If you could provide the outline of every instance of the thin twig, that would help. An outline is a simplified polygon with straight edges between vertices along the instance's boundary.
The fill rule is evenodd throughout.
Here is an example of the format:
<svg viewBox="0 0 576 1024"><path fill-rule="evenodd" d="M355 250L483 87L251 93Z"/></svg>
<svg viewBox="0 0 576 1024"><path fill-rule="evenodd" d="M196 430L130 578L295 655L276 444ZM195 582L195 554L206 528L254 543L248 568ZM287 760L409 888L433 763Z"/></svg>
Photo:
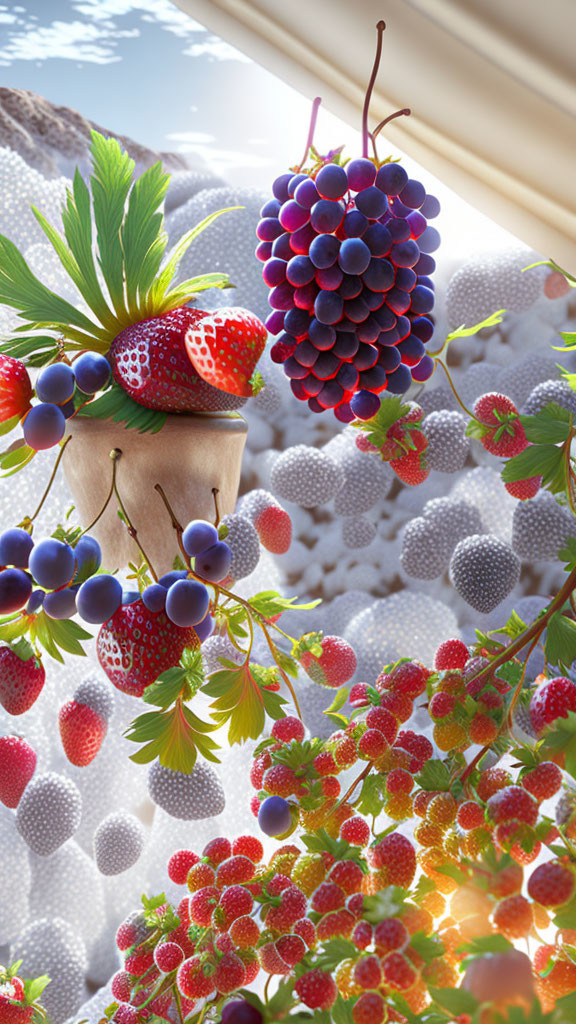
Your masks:
<svg viewBox="0 0 576 1024"><path fill-rule="evenodd" d="M437 366L441 366L445 373L452 391L458 403L468 417L477 422L478 422L477 418L463 403L457 391L450 373L447 367L439 358L435 358L434 361Z"/></svg>
<svg viewBox="0 0 576 1024"><path fill-rule="evenodd" d="M375 129L372 130L371 135L374 140L383 128L391 121L401 116L411 116L411 108L403 108L389 115L378 124Z"/></svg>
<svg viewBox="0 0 576 1024"><path fill-rule="evenodd" d="M375 57L373 66L365 97L362 118L362 157L368 157L368 144L369 134L368 127L369 107L373 89L380 64L382 48L382 36L387 24L381 19L377 24L377 44Z"/></svg>
<svg viewBox="0 0 576 1024"><path fill-rule="evenodd" d="M299 172L306 162L310 149L313 143L319 108L322 101L321 97L317 97L313 100L308 133L306 142L306 146L302 160L298 167Z"/></svg>
<svg viewBox="0 0 576 1024"><path fill-rule="evenodd" d="M138 533L131 520L128 514L117 487L116 475L114 475L113 488L113 492L117 500L126 524L129 535L133 539L149 569L154 581L158 583L158 576L143 546L138 537ZM114 462L118 461L122 453L120 449L114 449L111 455Z"/></svg>
<svg viewBox="0 0 576 1024"><path fill-rule="evenodd" d="M103 515L111 500L114 493L116 477L116 468L118 461L122 454L121 449L113 449L110 453L110 457L112 461L112 477L109 491L104 503L97 515L87 527L82 532L80 536L83 536L90 531Z"/></svg>
<svg viewBox="0 0 576 1024"><path fill-rule="evenodd" d="M42 508L54 482L62 458L66 447L72 438L70 434L62 444L61 442L60 450L49 480L44 492L36 509L31 517L26 517L24 521L27 525L32 524L37 517Z"/></svg>
<svg viewBox="0 0 576 1024"><path fill-rule="evenodd" d="M219 525L221 518L220 513L218 496L219 494L219 489L216 487L212 487L212 494L215 507L215 516L216 514L215 525L217 529Z"/></svg>

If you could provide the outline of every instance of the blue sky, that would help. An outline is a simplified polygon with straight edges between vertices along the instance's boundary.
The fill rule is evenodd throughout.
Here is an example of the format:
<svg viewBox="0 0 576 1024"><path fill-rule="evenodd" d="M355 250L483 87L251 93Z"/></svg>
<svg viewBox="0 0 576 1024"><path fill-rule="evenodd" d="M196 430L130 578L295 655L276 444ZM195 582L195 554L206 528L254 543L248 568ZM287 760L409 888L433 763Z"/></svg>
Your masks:
<svg viewBox="0 0 576 1024"><path fill-rule="evenodd" d="M23 0L22 4L0 2L0 80L3 85L33 90L57 104L69 105L105 128L129 136L153 149L182 151L192 162L204 161L233 183L267 188L276 174L299 162L306 135L310 101L186 15L169 0ZM500 249L514 242L512 237L478 213L411 161L404 160L410 173L422 178L428 190L436 192L443 205L441 229L445 242L443 252L455 257L480 248ZM322 107L315 139L323 152L345 143L351 156L358 151L358 133Z"/></svg>

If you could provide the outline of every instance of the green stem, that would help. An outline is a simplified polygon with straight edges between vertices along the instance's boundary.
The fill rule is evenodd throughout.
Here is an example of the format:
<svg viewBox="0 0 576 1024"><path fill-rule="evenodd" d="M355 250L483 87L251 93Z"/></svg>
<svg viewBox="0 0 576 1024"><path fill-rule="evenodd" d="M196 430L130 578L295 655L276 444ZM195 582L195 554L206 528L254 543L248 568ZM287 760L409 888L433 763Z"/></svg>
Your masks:
<svg viewBox="0 0 576 1024"><path fill-rule="evenodd" d="M71 440L71 436L68 436L65 441L60 443L60 450L49 480L45 490L35 511L31 517L26 517L20 525L27 529L30 524L36 519L44 504L53 484L66 447Z"/></svg>
<svg viewBox="0 0 576 1024"><path fill-rule="evenodd" d="M116 480L116 469L117 463L122 454L120 449L113 449L110 453L110 457L112 461L112 476L111 483L105 502L96 516L92 521L81 533L81 537L91 530L100 519L106 510L111 500L115 490Z"/></svg>
<svg viewBox="0 0 576 1024"><path fill-rule="evenodd" d="M468 417L476 422L479 422L477 418L463 403L457 391L450 373L446 365L440 358L436 357L434 361L437 366L441 366L445 373L452 391L458 403Z"/></svg>

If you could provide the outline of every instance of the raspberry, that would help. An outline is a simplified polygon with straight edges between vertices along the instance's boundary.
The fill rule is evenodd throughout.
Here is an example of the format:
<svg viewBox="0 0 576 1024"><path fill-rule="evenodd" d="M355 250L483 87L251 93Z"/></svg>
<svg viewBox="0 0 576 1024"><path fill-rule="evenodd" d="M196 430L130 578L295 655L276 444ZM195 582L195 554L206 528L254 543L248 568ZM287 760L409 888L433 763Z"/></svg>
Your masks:
<svg viewBox="0 0 576 1024"><path fill-rule="evenodd" d="M498 725L489 715L476 713L468 725L468 736L471 742L483 746L491 744L498 734Z"/></svg>
<svg viewBox="0 0 576 1024"><path fill-rule="evenodd" d="M354 916L346 909L342 909L324 915L317 924L317 936L320 941L324 941L339 937L348 937L352 932L354 925Z"/></svg>
<svg viewBox="0 0 576 1024"><path fill-rule="evenodd" d="M317 890L313 893L311 901L311 906L313 910L321 914L326 914L332 911L342 908L345 904L345 895L340 886L332 882L325 882L320 885Z"/></svg>
<svg viewBox="0 0 576 1024"><path fill-rule="evenodd" d="M520 892L523 881L523 871L520 865L514 863L507 865L501 869L489 879L488 890L492 895L499 899L502 899Z"/></svg>
<svg viewBox="0 0 576 1024"><path fill-rule="evenodd" d="M234 952L226 952L217 963L216 968L212 977L213 986L219 994L226 995L242 987L246 980L246 968L240 958Z"/></svg>
<svg viewBox="0 0 576 1024"><path fill-rule="evenodd" d="M416 870L416 856L411 842L404 836L399 833L391 833L370 850L371 858L371 866L385 873L387 885L395 885L409 888L414 878Z"/></svg>
<svg viewBox="0 0 576 1024"><path fill-rule="evenodd" d="M434 741L439 749L444 752L448 752L460 747L467 745L467 735L463 726L458 722L454 720L450 720L445 722L438 722L434 725L433 734Z"/></svg>
<svg viewBox="0 0 576 1024"><path fill-rule="evenodd" d="M114 998L120 1002L127 1002L131 999L132 981L129 974L124 971L118 971L113 977L111 983L111 993Z"/></svg>
<svg viewBox="0 0 576 1024"><path fill-rule="evenodd" d="M154 960L158 968L162 973L167 974L177 969L184 960L184 953L182 949L178 944L168 941L161 944L157 945L154 951Z"/></svg>
<svg viewBox="0 0 576 1024"><path fill-rule="evenodd" d="M394 746L407 751L411 754L413 759L409 770L415 772L420 770L426 761L432 757L433 753L433 748L431 743L425 736L417 734L411 730L407 730L399 732Z"/></svg>
<svg viewBox="0 0 576 1024"><path fill-rule="evenodd" d="M359 985L362 989L377 989L380 985L382 981L382 973L380 961L376 955L369 955L358 960L354 968L353 975L354 982Z"/></svg>
<svg viewBox="0 0 576 1024"><path fill-rule="evenodd" d="M221 887L230 885L241 884L250 881L254 876L254 864L249 858L243 855L236 855L230 857L219 865L216 876L216 884Z"/></svg>
<svg viewBox="0 0 576 1024"><path fill-rule="evenodd" d="M257 818L260 810L261 802L260 798L256 794L251 797L250 803L250 809L252 814Z"/></svg>
<svg viewBox="0 0 576 1024"><path fill-rule="evenodd" d="M441 644L436 652L434 660L434 668L438 671L454 669L463 669L469 657L469 651L465 644L459 639L448 639Z"/></svg>
<svg viewBox="0 0 576 1024"><path fill-rule="evenodd" d="M221 896L220 901L213 914L213 921L222 931L227 931L231 923L238 918L251 913L254 903L252 894L245 888L239 885L232 885L224 891Z"/></svg>
<svg viewBox="0 0 576 1024"><path fill-rule="evenodd" d="M154 957L152 952L138 949L128 955L124 962L124 969L132 976L138 978L142 977L154 964Z"/></svg>
<svg viewBox="0 0 576 1024"><path fill-rule="evenodd" d="M232 850L230 841L223 837L217 837L208 843L204 848L202 854L203 858L207 858L213 867L217 867L224 861L230 857Z"/></svg>
<svg viewBox="0 0 576 1024"><path fill-rule="evenodd" d="M381 995L377 992L364 992L358 998L352 1009L352 1018L355 1024L383 1024L385 1018L386 1010L384 1001Z"/></svg>
<svg viewBox="0 0 576 1024"><path fill-rule="evenodd" d="M436 722L446 718L453 713L456 701L454 695L442 691L434 694L429 702L428 709L430 717Z"/></svg>
<svg viewBox="0 0 576 1024"><path fill-rule="evenodd" d="M240 916L235 919L231 925L228 933L235 946L241 948L250 948L255 946L260 936L260 931L258 925L251 916Z"/></svg>
<svg viewBox="0 0 576 1024"><path fill-rule="evenodd" d="M243 835L233 840L232 845L232 855L242 855L249 858L255 864L259 863L262 859L264 855L264 851L263 846L259 839L253 836L247 835Z"/></svg>
<svg viewBox="0 0 576 1024"><path fill-rule="evenodd" d="M267 888L268 893L274 896L279 895L287 889L291 887L293 883L290 877L284 875L278 872L271 879L268 883Z"/></svg>
<svg viewBox="0 0 576 1024"><path fill-rule="evenodd" d="M289 967L293 967L302 960L307 951L306 945L303 939L296 934L282 935L275 943L277 950L279 954Z"/></svg>
<svg viewBox="0 0 576 1024"><path fill-rule="evenodd" d="M520 781L522 786L536 799L540 802L550 798L556 794L561 787L563 778L561 770L554 762L547 761L540 764L530 771L523 775Z"/></svg>
<svg viewBox="0 0 576 1024"><path fill-rule="evenodd" d="M306 895L295 885L290 885L281 895L282 904L270 907L266 917L266 927L282 933L289 933L294 923L305 915L307 907Z"/></svg>
<svg viewBox="0 0 576 1024"><path fill-rule="evenodd" d="M347 768L352 766L356 761L358 756L357 751L357 745L352 736L346 736L337 741L333 749L333 756L336 763L340 768Z"/></svg>
<svg viewBox="0 0 576 1024"><path fill-rule="evenodd" d="M566 717L570 711L576 711L576 685L570 680L564 677L556 677L540 684L533 694L530 703L530 715L535 732L540 735L546 727L558 719Z"/></svg>
<svg viewBox="0 0 576 1024"><path fill-rule="evenodd" d="M177 912L180 919L181 925L188 927L190 923L189 908L189 897L186 896L181 899L178 905Z"/></svg>
<svg viewBox="0 0 576 1024"><path fill-rule="evenodd" d="M267 974L274 975L288 975L290 972L290 967L282 958L278 950L276 942L270 941L259 947L258 951L258 955L261 967Z"/></svg>
<svg viewBox="0 0 576 1024"><path fill-rule="evenodd" d="M537 841L533 830L530 826L516 820L498 825L493 835L496 843L500 848L508 852L520 864L530 864L538 857L541 847L541 843Z"/></svg>
<svg viewBox="0 0 576 1024"><path fill-rule="evenodd" d="M272 766L265 771L262 784L262 788L270 795L275 795L283 797L287 797L296 793L299 786L299 782L293 769L286 765L280 764Z"/></svg>
<svg viewBox="0 0 576 1024"><path fill-rule="evenodd" d="M417 977L416 972L404 955L398 952L392 952L383 958L382 963L382 973L385 984L394 990L403 992L409 989L415 984Z"/></svg>
<svg viewBox="0 0 576 1024"><path fill-rule="evenodd" d="M445 828L456 820L457 810L457 806L456 801L452 794L447 792L442 792L433 797L427 808L427 818L431 823Z"/></svg>
<svg viewBox="0 0 576 1024"><path fill-rule="evenodd" d="M507 771L501 768L496 767L487 769L481 774L476 789L479 798L485 802L497 792L512 784L512 777Z"/></svg>
<svg viewBox="0 0 576 1024"><path fill-rule="evenodd" d="M168 861L167 870L170 880L179 885L186 884L188 873L191 867L198 863L199 859L198 855L191 851L187 850L179 850L172 855Z"/></svg>
<svg viewBox="0 0 576 1024"><path fill-rule="evenodd" d="M373 929L371 923L361 920L355 927L352 933L351 940L360 950L366 949L373 941Z"/></svg>
<svg viewBox="0 0 576 1024"><path fill-rule="evenodd" d="M437 685L437 691L457 696L463 693L465 686L464 677L462 671L453 670L442 673Z"/></svg>
<svg viewBox="0 0 576 1024"><path fill-rule="evenodd" d="M312 949L316 944L316 930L314 925L309 918L303 918L296 922L293 928L294 933L300 936L304 941L309 949Z"/></svg>
<svg viewBox="0 0 576 1024"><path fill-rule="evenodd" d="M375 761L382 755L387 748L388 744L382 732L376 729L372 729L368 728L366 732L362 734L357 745L357 751L359 756L363 759L370 761Z"/></svg>
<svg viewBox="0 0 576 1024"><path fill-rule="evenodd" d="M384 810L387 816L393 821L404 821L412 816L413 806L413 800L409 795L401 794L396 795L389 795L386 799L384 806Z"/></svg>
<svg viewBox="0 0 576 1024"><path fill-rule="evenodd" d="M378 953L381 957L391 952L404 949L408 945L410 937L405 924L399 918L391 917L380 922L375 926L374 933L374 942Z"/></svg>
<svg viewBox="0 0 576 1024"><path fill-rule="evenodd" d="M505 488L511 496L519 500L524 501L529 500L536 496L542 484L542 476L536 476L521 480L505 483Z"/></svg>
<svg viewBox="0 0 576 1024"><path fill-rule="evenodd" d="M256 951L252 949L242 949L236 951L238 956L242 961L246 970L246 976L245 985L249 985L254 981L258 974L260 969L260 965Z"/></svg>
<svg viewBox="0 0 576 1024"><path fill-rule="evenodd" d="M363 892L353 894L347 901L347 908L353 915L357 919L362 918L364 911L364 899L363 894L364 888L364 881L362 891Z"/></svg>
<svg viewBox="0 0 576 1024"><path fill-rule="evenodd" d="M321 780L321 787L323 795L330 797L339 797L341 790L341 784L335 776L327 776Z"/></svg>
<svg viewBox="0 0 576 1024"><path fill-rule="evenodd" d="M437 793L433 791L420 790L416 792L414 799L414 813L419 817L424 818L426 815L428 805Z"/></svg>
<svg viewBox="0 0 576 1024"><path fill-rule="evenodd" d="M500 790L490 797L487 803L487 812L490 818L497 824L506 823L510 821L519 821L532 826L536 824L538 817L538 805L528 792L520 786L512 785Z"/></svg>
<svg viewBox="0 0 576 1024"><path fill-rule="evenodd" d="M303 742L305 735L305 729L302 721L298 718L292 716L288 716L275 721L272 730L272 736L278 740L285 743L289 743L294 740L298 742Z"/></svg>
<svg viewBox="0 0 576 1024"><path fill-rule="evenodd" d="M388 775L386 781L386 789L388 793L399 795L399 794L406 795L410 793L413 787L413 779L411 774L403 769L399 768L391 771Z"/></svg>
<svg viewBox="0 0 576 1024"><path fill-rule="evenodd" d="M267 750L266 750L253 760L250 772L250 780L253 787L258 790L262 789L262 784L264 773L272 764L271 753Z"/></svg>
<svg viewBox="0 0 576 1024"><path fill-rule="evenodd" d="M194 893L190 898L189 906L190 914L190 919L192 923L202 927L208 927L211 923L213 911L217 904L220 896L219 890L214 886L207 886Z"/></svg>
<svg viewBox="0 0 576 1024"><path fill-rule="evenodd" d="M321 642L322 654L318 657L307 651L301 655L300 662L307 673L314 682L333 688L338 688L348 682L356 670L357 662L356 656L351 646L343 638L336 636L324 636Z"/></svg>
<svg viewBox="0 0 576 1024"><path fill-rule="evenodd" d="M344 892L347 896L352 895L361 891L363 875L361 867L353 861L350 860L336 861L331 868L328 875L328 882L337 884Z"/></svg>
<svg viewBox="0 0 576 1024"><path fill-rule="evenodd" d="M570 900L574 894L576 884L574 870L559 861L548 861L538 866L532 873L528 881L528 892L531 898L542 906L553 908L562 906Z"/></svg>
<svg viewBox="0 0 576 1024"><path fill-rule="evenodd" d="M295 863L292 873L292 880L308 897L323 882L327 874L327 868L322 854L318 853L305 853L300 855Z"/></svg>
<svg viewBox="0 0 576 1024"><path fill-rule="evenodd" d="M295 985L295 990L298 997L303 1004L311 1009L328 1010L336 1001L338 994L338 989L330 974L316 968L300 976Z"/></svg>
<svg viewBox="0 0 576 1024"><path fill-rule="evenodd" d="M215 879L215 870L208 864L203 862L199 862L193 866L188 873L187 880L187 887L191 892L195 892L213 883Z"/></svg>
<svg viewBox="0 0 576 1024"><path fill-rule="evenodd" d="M279 505L273 504L262 510L258 516L254 518L253 523L257 531L261 544L269 551L275 554L283 554L287 552L290 546L292 537L292 521L287 511Z"/></svg>
<svg viewBox="0 0 576 1024"><path fill-rule="evenodd" d="M392 684L392 690L402 693L413 699L422 694L426 689L426 683L430 673L428 669L418 662L403 662L394 669L391 674Z"/></svg>
<svg viewBox="0 0 576 1024"><path fill-rule="evenodd" d="M366 846L370 839L371 834L369 825L363 818L356 816L350 818L341 825L340 832L340 838L352 845L360 847Z"/></svg>
<svg viewBox="0 0 576 1024"><path fill-rule="evenodd" d="M444 834L443 828L426 820L417 826L414 831L414 837L418 844L425 847L433 847L442 845Z"/></svg>
<svg viewBox="0 0 576 1024"><path fill-rule="evenodd" d="M413 711L413 701L405 694L398 692L388 692L381 695L380 706L391 713L397 720L398 722L403 723L407 721L411 718Z"/></svg>
<svg viewBox="0 0 576 1024"><path fill-rule="evenodd" d="M499 903L495 909L493 917L495 927L502 935L510 940L527 938L533 926L533 917L532 906L524 896L517 894L506 899Z"/></svg>
<svg viewBox="0 0 576 1024"><path fill-rule="evenodd" d="M457 824L465 831L469 831L481 827L484 822L484 813L479 804L474 801L467 801L459 806L457 814Z"/></svg>
<svg viewBox="0 0 576 1024"><path fill-rule="evenodd" d="M327 751L323 751L314 758L313 763L313 767L321 777L332 775L338 772L338 766L335 761L331 752Z"/></svg>
<svg viewBox="0 0 576 1024"><path fill-rule="evenodd" d="M366 716L366 724L369 730L377 730L382 733L387 742L391 745L395 740L398 733L398 721L392 712L383 707L371 707Z"/></svg>

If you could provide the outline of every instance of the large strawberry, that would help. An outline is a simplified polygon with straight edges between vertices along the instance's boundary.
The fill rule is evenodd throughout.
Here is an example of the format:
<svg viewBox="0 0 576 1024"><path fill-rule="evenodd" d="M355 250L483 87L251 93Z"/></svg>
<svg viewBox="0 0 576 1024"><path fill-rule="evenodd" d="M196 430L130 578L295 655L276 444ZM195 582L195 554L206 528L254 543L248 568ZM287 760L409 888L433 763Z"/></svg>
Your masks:
<svg viewBox="0 0 576 1024"><path fill-rule="evenodd" d="M20 715L27 711L34 703L42 690L45 680L45 670L40 660L35 654L29 643L25 640L19 640L16 644L0 646L0 703L7 712L12 715Z"/></svg>
<svg viewBox="0 0 576 1024"><path fill-rule="evenodd" d="M264 350L266 342L266 329L255 315L239 307L220 308L198 319L190 325L186 335L186 347L191 363L203 380L224 392L245 398L251 397L253 390L251 380L257 364Z"/></svg>
<svg viewBox="0 0 576 1024"><path fill-rule="evenodd" d="M31 406L32 388L28 372L24 364L19 360L7 355L0 354L0 422L5 423L14 418L21 419Z"/></svg>
<svg viewBox="0 0 576 1024"><path fill-rule="evenodd" d="M144 691L161 673L178 664L185 648L199 649L200 642L194 628L181 628L172 623L163 612L153 613L147 610L142 601L137 601L133 604L121 606L117 611L100 629L97 640L97 652L100 663L107 676L116 688L132 696L141 697Z"/></svg>

